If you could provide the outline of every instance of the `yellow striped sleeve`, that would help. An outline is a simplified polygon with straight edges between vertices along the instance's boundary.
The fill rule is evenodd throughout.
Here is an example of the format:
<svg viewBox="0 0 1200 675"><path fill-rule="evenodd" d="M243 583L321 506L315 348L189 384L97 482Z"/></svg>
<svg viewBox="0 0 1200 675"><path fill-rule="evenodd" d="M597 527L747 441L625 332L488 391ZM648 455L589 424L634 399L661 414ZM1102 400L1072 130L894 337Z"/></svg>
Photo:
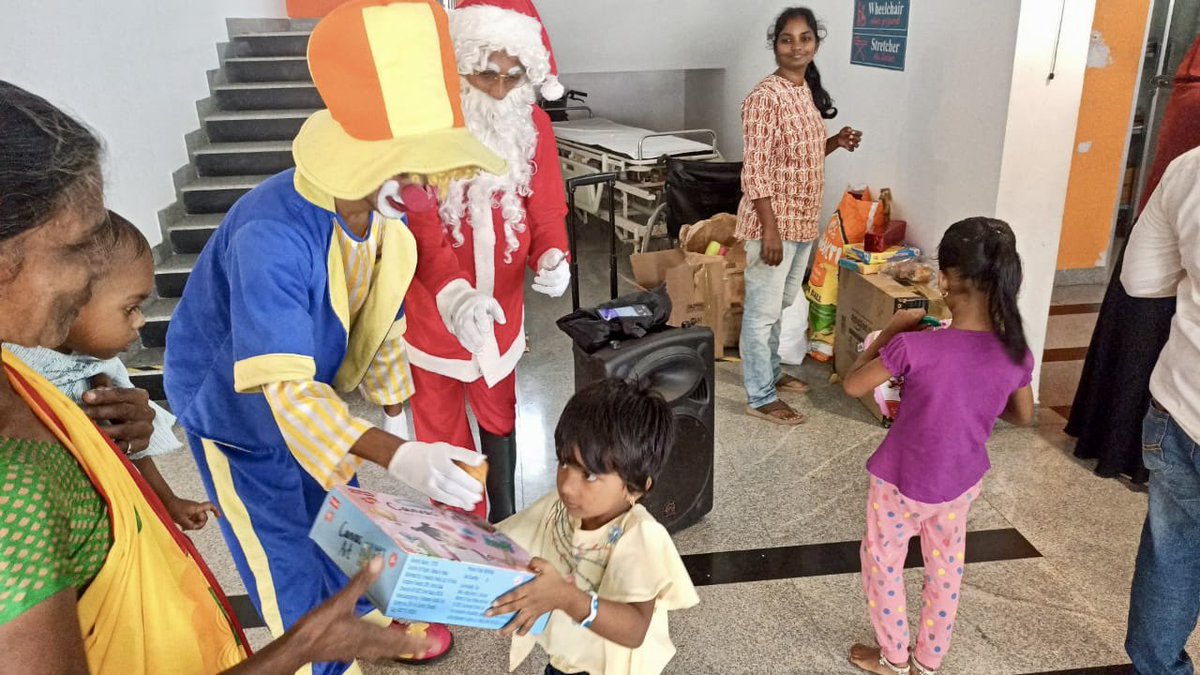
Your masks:
<svg viewBox="0 0 1200 675"><path fill-rule="evenodd" d="M266 383L282 380L303 380L310 379L317 373L314 359L309 356L290 354L266 354L241 360L234 364L234 386L236 391L243 394L256 392Z"/></svg>
<svg viewBox="0 0 1200 675"><path fill-rule="evenodd" d="M262 389L286 443L298 463L326 489L349 481L361 465L362 459L349 454L351 448L365 432L375 426L364 420L354 417L345 403L329 385L311 380L294 380L265 384Z"/></svg>
<svg viewBox="0 0 1200 675"><path fill-rule="evenodd" d="M378 405L391 405L403 403L411 397L415 391L405 344L402 338L397 337L385 341L368 368L359 389L364 398Z"/></svg>

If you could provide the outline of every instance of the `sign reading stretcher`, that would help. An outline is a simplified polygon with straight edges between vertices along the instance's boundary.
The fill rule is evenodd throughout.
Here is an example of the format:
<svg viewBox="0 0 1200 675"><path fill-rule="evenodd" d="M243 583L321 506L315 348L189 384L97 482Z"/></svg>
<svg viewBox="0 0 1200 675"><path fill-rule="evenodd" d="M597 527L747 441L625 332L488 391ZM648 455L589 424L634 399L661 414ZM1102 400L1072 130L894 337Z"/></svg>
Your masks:
<svg viewBox="0 0 1200 675"><path fill-rule="evenodd" d="M907 49L910 8L910 0L855 0L855 17L853 26L851 64L903 71Z"/></svg>

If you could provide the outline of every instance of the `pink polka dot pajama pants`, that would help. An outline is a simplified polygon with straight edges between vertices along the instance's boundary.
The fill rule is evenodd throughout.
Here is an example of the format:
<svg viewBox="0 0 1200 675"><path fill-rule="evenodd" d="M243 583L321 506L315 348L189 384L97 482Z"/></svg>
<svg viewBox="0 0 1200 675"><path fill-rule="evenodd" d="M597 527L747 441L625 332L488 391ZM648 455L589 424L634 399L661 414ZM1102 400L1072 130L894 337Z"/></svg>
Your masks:
<svg viewBox="0 0 1200 675"><path fill-rule="evenodd" d="M979 483L955 500L940 504L926 504L906 498L894 485L872 476L867 508L867 532L861 550L864 589L868 602L870 615L883 656L892 663L900 664L909 662L911 638L903 574L910 539L920 534L925 573L924 587L916 643L915 658L926 668L935 670L939 668L949 648L963 580L966 524L970 507L979 494Z"/></svg>

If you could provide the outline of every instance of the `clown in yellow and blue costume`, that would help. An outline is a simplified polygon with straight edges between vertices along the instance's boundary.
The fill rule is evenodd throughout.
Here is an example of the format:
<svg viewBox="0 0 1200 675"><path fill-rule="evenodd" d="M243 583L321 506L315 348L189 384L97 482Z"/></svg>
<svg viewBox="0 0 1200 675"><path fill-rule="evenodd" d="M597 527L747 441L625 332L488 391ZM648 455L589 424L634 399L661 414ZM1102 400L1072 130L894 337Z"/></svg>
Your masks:
<svg viewBox="0 0 1200 675"><path fill-rule="evenodd" d="M329 488L353 481L361 461L374 461L400 480L440 502L469 509L482 499L482 485L453 462L478 465L480 455L442 443L407 442L353 416L341 395L356 390L393 413L413 392L402 336L405 328L404 297L414 277L437 291L438 309L450 332L470 350L492 339L492 322L504 318L495 300L474 291L465 280L438 219L431 190L480 171L503 173L504 162L467 133L461 113L459 83L444 10L430 0L358 0L338 7L317 25L310 40L308 57L313 79L328 108L310 116L292 145L296 168L270 178L237 202L200 255L169 328L164 376L168 399L186 431L209 496L222 512L221 527L245 585L269 629L277 636L345 585L347 579L306 536ZM435 646L413 661L435 659L449 650L453 639L443 626L400 626L426 635ZM357 665L314 664L313 673L357 672Z"/></svg>

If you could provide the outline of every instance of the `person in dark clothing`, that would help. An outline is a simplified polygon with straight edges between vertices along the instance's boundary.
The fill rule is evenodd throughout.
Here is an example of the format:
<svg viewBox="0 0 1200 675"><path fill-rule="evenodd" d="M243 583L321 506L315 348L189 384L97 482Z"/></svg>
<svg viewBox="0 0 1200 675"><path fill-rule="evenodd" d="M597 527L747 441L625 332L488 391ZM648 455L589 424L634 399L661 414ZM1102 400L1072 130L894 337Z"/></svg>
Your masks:
<svg viewBox="0 0 1200 675"><path fill-rule="evenodd" d="M1083 459L1099 459L1095 473L1104 477L1129 476L1134 483L1145 483L1149 475L1142 461L1142 423L1150 403L1149 381L1151 372L1168 337L1176 303L1175 298L1146 299L1129 297L1120 279L1124 260L1124 249L1119 255L1098 317L1066 429L1067 434L1078 439L1074 455ZM1139 212L1155 189L1167 166L1180 155L1200 145L1200 43L1198 39L1184 59L1177 72Z"/></svg>

